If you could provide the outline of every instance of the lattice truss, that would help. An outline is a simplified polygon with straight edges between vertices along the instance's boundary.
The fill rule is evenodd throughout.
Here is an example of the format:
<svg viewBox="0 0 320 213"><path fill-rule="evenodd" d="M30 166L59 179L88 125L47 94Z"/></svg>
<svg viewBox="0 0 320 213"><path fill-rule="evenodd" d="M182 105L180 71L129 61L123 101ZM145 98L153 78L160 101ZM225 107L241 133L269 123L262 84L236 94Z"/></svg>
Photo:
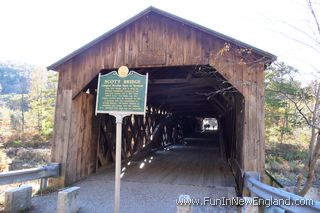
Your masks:
<svg viewBox="0 0 320 213"><path fill-rule="evenodd" d="M146 156L151 150L163 147L167 145L181 140L182 136L182 127L178 120L164 110L160 110L152 107L147 107L146 116L138 115L133 115L125 117L123 121L122 146L122 160L129 160L142 153ZM116 130L115 117L105 114L99 114L99 126L100 130L98 148L98 166L104 166L114 161L115 157L115 140L116 142L115 134Z"/></svg>

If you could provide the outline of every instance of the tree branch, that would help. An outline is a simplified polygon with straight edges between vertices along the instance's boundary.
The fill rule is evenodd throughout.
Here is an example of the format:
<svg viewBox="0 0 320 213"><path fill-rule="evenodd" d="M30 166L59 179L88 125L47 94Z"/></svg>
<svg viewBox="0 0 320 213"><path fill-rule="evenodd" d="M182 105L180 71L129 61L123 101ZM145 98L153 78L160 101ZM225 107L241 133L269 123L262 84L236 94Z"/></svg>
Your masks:
<svg viewBox="0 0 320 213"><path fill-rule="evenodd" d="M306 116L303 112L304 111L301 111L304 109L299 106L297 101L296 101L288 95L288 94L281 91L273 90L268 90L271 91L281 93L283 95L294 104L295 108L297 109L299 113L303 118L309 126L313 127L320 131L320 126L313 125Z"/></svg>
<svg viewBox="0 0 320 213"><path fill-rule="evenodd" d="M320 25L317 17L314 10L311 0L307 0L308 7L311 13L316 24L317 29L318 31L319 36L320 34Z"/></svg>

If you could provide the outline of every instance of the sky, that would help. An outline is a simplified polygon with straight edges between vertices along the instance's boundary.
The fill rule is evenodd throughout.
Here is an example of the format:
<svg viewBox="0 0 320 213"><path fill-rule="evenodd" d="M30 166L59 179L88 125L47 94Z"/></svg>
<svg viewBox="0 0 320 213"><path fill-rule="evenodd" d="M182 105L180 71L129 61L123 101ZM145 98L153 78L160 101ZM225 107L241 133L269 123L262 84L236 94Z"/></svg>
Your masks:
<svg viewBox="0 0 320 213"><path fill-rule="evenodd" d="M313 35L315 26L310 21L310 14L306 7L305 0L199 0L195 1L179 0L113 0L32 0L0 0L0 61L10 60L42 66L48 66L53 63L128 19L150 6L153 6L229 36L269 52L278 56L278 60L300 69L300 79L308 81L313 78L314 67L320 67L320 53L305 45L295 41L293 39L315 46L304 34ZM319 8L320 4L315 6Z"/></svg>

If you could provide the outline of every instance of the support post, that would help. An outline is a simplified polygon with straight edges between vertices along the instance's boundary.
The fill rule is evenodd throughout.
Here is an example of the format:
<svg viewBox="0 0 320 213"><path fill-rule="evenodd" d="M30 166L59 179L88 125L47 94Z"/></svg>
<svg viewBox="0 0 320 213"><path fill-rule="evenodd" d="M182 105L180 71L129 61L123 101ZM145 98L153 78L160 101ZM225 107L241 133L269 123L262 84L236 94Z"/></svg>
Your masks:
<svg viewBox="0 0 320 213"><path fill-rule="evenodd" d="M121 176L120 178L121 172L121 154L122 134L122 123L123 117L126 115L121 114L118 114L114 115L116 119L116 153L115 172L115 196L114 211L115 213L119 213L120 211L120 184Z"/></svg>
<svg viewBox="0 0 320 213"><path fill-rule="evenodd" d="M42 191L46 189L48 185L48 178L41 178L40 181L40 190Z"/></svg>

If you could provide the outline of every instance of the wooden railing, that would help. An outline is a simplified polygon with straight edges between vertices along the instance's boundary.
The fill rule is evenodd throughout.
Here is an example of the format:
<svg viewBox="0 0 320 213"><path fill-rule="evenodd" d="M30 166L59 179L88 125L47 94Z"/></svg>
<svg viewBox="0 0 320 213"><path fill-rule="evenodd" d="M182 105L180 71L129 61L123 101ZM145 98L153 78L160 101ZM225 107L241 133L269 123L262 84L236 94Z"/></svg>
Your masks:
<svg viewBox="0 0 320 213"><path fill-rule="evenodd" d="M51 163L47 165L37 168L18 170L0 173L0 185L4 185L8 184L19 183L32 180L41 179L40 188L41 189L45 189L47 186L47 182L48 178L52 177L56 177L60 176L60 164L58 163Z"/></svg>

